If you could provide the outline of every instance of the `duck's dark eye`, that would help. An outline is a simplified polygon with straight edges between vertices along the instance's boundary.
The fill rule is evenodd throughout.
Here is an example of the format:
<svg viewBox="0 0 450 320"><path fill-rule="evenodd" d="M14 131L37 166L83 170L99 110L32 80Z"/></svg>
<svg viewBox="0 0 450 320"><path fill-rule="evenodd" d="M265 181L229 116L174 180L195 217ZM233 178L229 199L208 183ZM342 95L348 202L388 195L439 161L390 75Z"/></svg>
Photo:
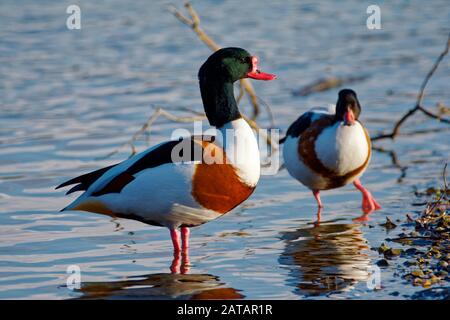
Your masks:
<svg viewBox="0 0 450 320"><path fill-rule="evenodd" d="M247 59L245 57L241 57L243 58L240 58L240 61L243 63L247 63Z"/></svg>

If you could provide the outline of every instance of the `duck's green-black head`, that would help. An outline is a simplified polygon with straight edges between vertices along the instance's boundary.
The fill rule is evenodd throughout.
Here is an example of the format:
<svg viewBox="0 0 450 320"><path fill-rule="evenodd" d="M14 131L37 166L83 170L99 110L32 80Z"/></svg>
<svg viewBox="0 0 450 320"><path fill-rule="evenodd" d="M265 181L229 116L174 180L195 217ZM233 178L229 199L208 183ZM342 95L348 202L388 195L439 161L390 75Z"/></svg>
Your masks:
<svg viewBox="0 0 450 320"><path fill-rule="evenodd" d="M361 112L361 106L359 102L356 94L353 90L349 89L344 89L339 92L338 100L336 106L336 118L340 121L344 121L344 125L353 125L358 118Z"/></svg>
<svg viewBox="0 0 450 320"><path fill-rule="evenodd" d="M241 48L233 47L220 49L212 54L201 67L199 71L199 79L204 77L213 78L217 81L221 81L234 83L236 81L245 78L250 78L258 80L272 80L276 78L275 75L264 73L258 70L258 60L255 56L251 56L247 51Z"/></svg>
<svg viewBox="0 0 450 320"><path fill-rule="evenodd" d="M246 50L240 48L230 47L221 49L215 52L204 62L199 71L198 75L201 94L206 115L211 125L218 127L222 126L228 122L235 120L241 117L238 109L233 90L233 83L238 80L246 78L250 78L260 80L273 80L277 76L259 71L258 66L258 60L255 56L251 56Z"/></svg>

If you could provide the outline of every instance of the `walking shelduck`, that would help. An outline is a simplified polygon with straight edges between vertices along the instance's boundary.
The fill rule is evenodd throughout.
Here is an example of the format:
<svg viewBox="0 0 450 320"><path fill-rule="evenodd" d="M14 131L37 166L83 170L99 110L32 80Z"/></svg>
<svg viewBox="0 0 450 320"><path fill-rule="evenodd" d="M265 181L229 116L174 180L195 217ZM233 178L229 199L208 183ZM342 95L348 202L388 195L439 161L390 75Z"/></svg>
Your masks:
<svg viewBox="0 0 450 320"><path fill-rule="evenodd" d="M362 186L359 178L367 168L371 155L371 144L369 135L367 131L358 119L361 112L361 107L355 92L349 89L340 90L336 107L326 109L320 108L314 108L300 116L289 128L285 138L281 139L280 143L284 142L283 155L285 166L290 175L312 190L318 205L317 219L319 223L323 206L319 194L320 190L327 190L341 187L352 182L357 189L361 191L363 197L362 201L363 219L367 218L367 215L373 211L381 208L367 189Z"/></svg>
<svg viewBox="0 0 450 320"><path fill-rule="evenodd" d="M255 189L260 176L260 161L257 141L251 128L241 116L233 93L233 82L245 78L261 80L274 80L276 76L259 71L257 58L241 48L224 48L213 53L201 67L198 74L201 95L205 111L210 124L216 128L216 134L212 136L191 136L161 143L120 163L82 175L61 184L57 188L74 185L67 193L85 190L73 203L62 210L80 210L137 220L147 224L166 227L170 230L174 253L186 253L189 245L189 228L201 225L225 214L247 199Z"/></svg>

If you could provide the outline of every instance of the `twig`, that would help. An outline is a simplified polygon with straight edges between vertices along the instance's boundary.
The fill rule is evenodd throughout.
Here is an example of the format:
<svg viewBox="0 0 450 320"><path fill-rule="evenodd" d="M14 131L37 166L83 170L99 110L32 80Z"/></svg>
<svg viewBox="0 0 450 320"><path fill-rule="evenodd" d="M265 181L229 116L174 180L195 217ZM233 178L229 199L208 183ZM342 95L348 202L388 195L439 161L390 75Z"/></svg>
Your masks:
<svg viewBox="0 0 450 320"><path fill-rule="evenodd" d="M426 211L429 212L433 212L433 211L437 206L441 204L441 200L442 201L444 197L444 193L440 192L439 197L435 202L428 203L427 206ZM447 164L445 164L444 168L444 172L443 172L445 175L445 172ZM431 203L431 207L430 205ZM445 194L446 196L446 193Z"/></svg>
<svg viewBox="0 0 450 320"><path fill-rule="evenodd" d="M441 122L445 123L450 124L450 120L435 114L424 108L422 104L425 92L426 87L429 81L437 69L444 57L448 54L450 46L450 33L449 33L444 51L440 54L425 78L421 85L415 106L402 116L396 123L391 133L381 134L372 138L373 141L377 140L386 139L394 139L399 133L400 128L405 121L414 114L418 111L420 111L429 117L433 118Z"/></svg>
<svg viewBox="0 0 450 320"><path fill-rule="evenodd" d="M268 115L271 126L271 128L275 128L275 123L273 114L271 109L269 105L265 100L258 96L259 97L257 97L260 102L266 109L266 111Z"/></svg>
<svg viewBox="0 0 450 320"><path fill-rule="evenodd" d="M199 16L192 6L189 1L186 1L184 5L187 11L191 18L186 17L182 12L172 5L169 6L168 9L178 20L192 29L194 33L196 33L200 40L208 46L212 51L216 51L220 49L220 46L209 36L206 33L200 26L200 20ZM249 97L253 110L252 120L256 119L260 113L260 109L259 105L258 100L253 87L251 83L246 79L240 80L242 86ZM242 99L239 97L238 102Z"/></svg>
<svg viewBox="0 0 450 320"><path fill-rule="evenodd" d="M237 104L239 105L239 104L241 100L244 95L245 91L245 89L242 82L240 82L239 85L239 93L237 98L236 99Z"/></svg>
<svg viewBox="0 0 450 320"><path fill-rule="evenodd" d="M185 123L204 120L207 116L203 113L187 108L181 108L195 114L195 116L184 116L186 117L177 116L171 113L160 107L157 107L141 128L134 133L132 137L117 148L100 159L108 158L115 154L119 152L123 147L128 146L131 148L131 152L130 157L136 154L136 150L135 143L140 136L147 133L147 141L149 140L151 127L158 118L162 116L172 121ZM251 128L256 131L265 138L266 142L272 149L277 150L277 145L272 140L270 136L266 134L262 131L258 131L260 128L257 123L253 120L248 118L244 115L241 116L247 121Z"/></svg>
<svg viewBox="0 0 450 320"><path fill-rule="evenodd" d="M444 189L443 188L444 194L444 196L447 200L447 196L448 186L446 176L447 163L445 163L442 175L443 175Z"/></svg>
<svg viewBox="0 0 450 320"><path fill-rule="evenodd" d="M157 107L155 110L140 129L134 133L132 137L117 148L102 158L107 158L119 152L122 148L126 146L130 146L131 150L130 157L136 154L136 150L135 143L138 138L146 132L149 132L151 127L158 117L162 116L172 121L178 122L182 122L186 123L187 122L200 121L206 118L204 114L195 116L187 117L182 117L174 115L160 107Z"/></svg>
<svg viewBox="0 0 450 320"><path fill-rule="evenodd" d="M105 156L105 159L117 153L125 146L130 146L131 150L131 157L136 153L135 141L143 134L147 134L147 142L149 139L150 131L151 127L158 117L162 116L172 121L179 122L190 122L205 119L205 114L201 112L186 108L182 108L196 115L191 117L181 117L174 115L167 111L161 108L157 108L142 127L137 131L133 135L130 139L113 151ZM170 5L168 9L178 20L192 29L196 33L200 40L208 46L211 50L216 51L220 49L220 46L210 37L206 33L200 26L200 20L199 16L190 3L187 0L184 5L190 17L190 19L174 6ZM248 96L253 107L253 114L251 118L242 115L243 117L255 131L261 129L255 121L260 112L259 102L251 83L246 79L242 79L240 82L240 90L237 99L237 103L239 104L245 92ZM265 136L266 142L274 149L278 149L270 137L261 131L258 133ZM269 106L264 101L263 103L268 111L271 122L273 125L273 117Z"/></svg>

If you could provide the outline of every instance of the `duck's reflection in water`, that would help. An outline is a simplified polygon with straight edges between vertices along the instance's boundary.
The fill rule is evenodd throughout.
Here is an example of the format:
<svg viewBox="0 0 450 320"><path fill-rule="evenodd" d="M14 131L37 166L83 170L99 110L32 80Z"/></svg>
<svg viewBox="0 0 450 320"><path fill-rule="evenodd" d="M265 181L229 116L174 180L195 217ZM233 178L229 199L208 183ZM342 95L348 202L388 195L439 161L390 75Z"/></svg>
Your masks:
<svg viewBox="0 0 450 320"><path fill-rule="evenodd" d="M218 277L206 274L177 274L161 273L128 278L124 281L83 283L77 292L83 294L78 299L146 299L190 299L194 300L207 299L240 299L245 297L238 290L227 287L222 283Z"/></svg>
<svg viewBox="0 0 450 320"><path fill-rule="evenodd" d="M291 276L289 281L296 287L295 293L305 296L314 296L350 290L358 282L368 280L370 260L366 252L369 249L358 224L341 224L325 222L319 225L285 233L282 238L287 242L287 246L280 258L280 263L291 268Z"/></svg>
<svg viewBox="0 0 450 320"><path fill-rule="evenodd" d="M130 277L123 281L82 283L80 289L76 291L83 295L77 299L116 299L120 300L125 299L188 299L195 300L206 299L241 299L245 297L238 290L226 286L218 277L207 274L186 274L187 270L181 264L181 273L174 273L174 268L179 270L178 261L176 256L171 267L172 273L162 273Z"/></svg>

